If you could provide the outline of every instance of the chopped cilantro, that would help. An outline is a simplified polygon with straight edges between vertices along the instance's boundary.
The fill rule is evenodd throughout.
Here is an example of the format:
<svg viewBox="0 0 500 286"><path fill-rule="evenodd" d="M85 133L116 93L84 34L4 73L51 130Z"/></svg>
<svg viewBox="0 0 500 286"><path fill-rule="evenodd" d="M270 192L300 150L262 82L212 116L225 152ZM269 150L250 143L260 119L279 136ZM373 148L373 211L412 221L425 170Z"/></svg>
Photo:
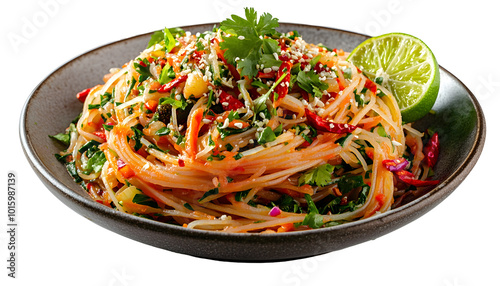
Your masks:
<svg viewBox="0 0 500 286"><path fill-rule="evenodd" d="M309 170L300 176L298 181L300 186L307 184L314 186L325 186L331 183L332 181L331 175L335 167L329 164L325 164Z"/></svg>
<svg viewBox="0 0 500 286"><path fill-rule="evenodd" d="M137 204L149 206L154 208L158 208L159 207L156 201L150 197L144 194L138 194L140 193L136 194L132 200L132 202Z"/></svg>
<svg viewBox="0 0 500 286"><path fill-rule="evenodd" d="M202 197L197 201L201 202L202 201L206 198L212 195L218 194L219 193L219 189L217 188L213 188L215 189L212 189L204 193Z"/></svg>
<svg viewBox="0 0 500 286"><path fill-rule="evenodd" d="M310 94L316 97L321 97L323 93L323 90L326 90L328 88L328 84L327 84L319 79L319 77L314 70L309 70L311 71L307 72L301 70L298 74L297 77L297 81L300 88L301 88Z"/></svg>
<svg viewBox="0 0 500 286"><path fill-rule="evenodd" d="M225 36L220 44L222 49L227 49L224 55L228 61L237 64L237 68L241 70L242 76L248 76L252 79L258 72L257 66L260 62L264 51L264 36L275 34L276 32L275 28L279 27L278 20L268 13L264 13L258 19L257 12L252 8L245 8L245 13L246 19L236 15L233 15L229 18L221 22L220 28L232 36Z"/></svg>

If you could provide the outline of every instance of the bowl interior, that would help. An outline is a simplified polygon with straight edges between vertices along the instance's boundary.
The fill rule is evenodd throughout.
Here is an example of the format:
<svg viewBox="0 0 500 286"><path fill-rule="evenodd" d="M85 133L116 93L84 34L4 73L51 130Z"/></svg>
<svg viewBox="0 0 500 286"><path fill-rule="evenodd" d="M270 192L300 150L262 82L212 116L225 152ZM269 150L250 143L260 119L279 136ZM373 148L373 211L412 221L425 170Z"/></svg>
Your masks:
<svg viewBox="0 0 500 286"><path fill-rule="evenodd" d="M82 105L74 96L79 91L102 82L102 76L114 67L118 67L136 56L146 47L150 34L145 34L103 46L75 58L52 73L35 88L25 105L20 121L20 136L26 156L36 173L52 193L71 208L100 225L130 238L158 247L186 254L216 259L244 261L270 261L291 259L315 255L339 249L378 237L414 220L435 206L454 190L471 170L478 158L484 144L485 130L484 116L476 99L462 83L445 69L441 68L441 84L439 96L433 109L436 113L430 114L414 124L420 131L430 128L440 134L441 151L434 176L443 182L423 196L397 209L369 219L329 228L296 233L269 235L235 234L231 235L197 230L186 230L181 227L164 224L113 211L91 200L84 190L67 174L64 166L55 159L54 154L65 148L47 137L62 132L81 111ZM292 24L281 24L281 32L297 30L307 42L322 43L329 47L351 51L368 36L349 32L320 27ZM193 33L210 30L214 24L184 27ZM315 241L316 247L310 247L310 241Z"/></svg>

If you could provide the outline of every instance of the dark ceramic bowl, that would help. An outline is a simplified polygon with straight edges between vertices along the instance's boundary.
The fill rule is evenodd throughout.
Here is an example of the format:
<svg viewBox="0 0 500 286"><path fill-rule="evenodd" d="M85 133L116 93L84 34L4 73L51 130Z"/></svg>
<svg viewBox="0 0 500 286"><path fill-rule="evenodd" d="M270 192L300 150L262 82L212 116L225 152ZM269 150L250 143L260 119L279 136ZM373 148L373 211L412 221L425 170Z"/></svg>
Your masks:
<svg viewBox="0 0 500 286"><path fill-rule="evenodd" d="M81 103L76 100L74 95L84 89L102 82L102 77L111 67L118 67L136 56L147 44L150 34L145 34L103 46L75 58L52 73L38 85L28 99L21 114L20 137L25 154L37 175L55 196L72 209L99 225L134 240L171 251L212 259L236 261L275 261L302 258L338 250L382 236L420 217L445 199L465 178L478 160L485 141L485 120L477 100L461 82L446 70L441 68L441 87L434 109L436 113L419 120L416 125L421 131L429 127L439 132L441 140L441 153L435 169L436 177L443 182L423 196L393 210L368 219L328 228L299 232L276 234L230 234L188 229L181 227L157 222L118 212L93 201L81 187L73 181L66 171L64 166L55 159L54 154L60 151L61 146L49 139L48 135L62 132L81 110ZM306 41L351 51L368 36L329 28L292 24L282 24L280 30L285 31L298 30ZM184 27L193 33L211 30L213 24Z"/></svg>

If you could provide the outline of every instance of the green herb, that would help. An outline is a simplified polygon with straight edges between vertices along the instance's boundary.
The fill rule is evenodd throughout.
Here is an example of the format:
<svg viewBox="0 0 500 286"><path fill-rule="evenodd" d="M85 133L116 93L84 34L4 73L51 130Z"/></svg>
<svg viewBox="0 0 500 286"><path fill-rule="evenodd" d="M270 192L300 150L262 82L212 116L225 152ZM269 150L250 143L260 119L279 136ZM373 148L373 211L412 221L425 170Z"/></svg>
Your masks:
<svg viewBox="0 0 500 286"><path fill-rule="evenodd" d="M338 183L338 187L342 194L346 194L355 188L360 187L364 185L363 177L360 175L358 176L354 176L348 177L344 176L340 179Z"/></svg>
<svg viewBox="0 0 500 286"><path fill-rule="evenodd" d="M125 96L125 100L126 99L133 89L137 81L136 80L133 76L132 78L132 81L129 87ZM114 103L118 106L122 104L123 103L118 102Z"/></svg>
<svg viewBox="0 0 500 286"><path fill-rule="evenodd" d="M98 150L91 154L91 156L87 162L86 166L83 173L87 174L87 175L94 172L95 173L99 173L102 169L103 166L106 161L106 159L105 155L103 151ZM88 150L87 153L89 152Z"/></svg>
<svg viewBox="0 0 500 286"><path fill-rule="evenodd" d="M76 183L78 183L82 182L82 178L78 175L77 169L76 171L75 161L73 161L66 164L66 167L69 173L73 178Z"/></svg>
<svg viewBox="0 0 500 286"><path fill-rule="evenodd" d="M159 103L160 105L164 105L168 104L179 109L180 109L184 110L187 106L188 104L184 97L181 97L181 100L177 100L171 97L162 97L164 98L160 98Z"/></svg>
<svg viewBox="0 0 500 286"><path fill-rule="evenodd" d="M335 141L335 143L336 143L342 146L343 147L345 147L345 142L349 140L346 140L350 138L354 136L351 134L347 134L346 136L342 137Z"/></svg>
<svg viewBox="0 0 500 286"><path fill-rule="evenodd" d="M352 77L352 71L350 67L348 68L346 68L343 72L343 74L344 78L349 79L353 78Z"/></svg>
<svg viewBox="0 0 500 286"><path fill-rule="evenodd" d="M89 110L98 109L99 109L101 105L99 104L89 104L88 107Z"/></svg>
<svg viewBox="0 0 500 286"><path fill-rule="evenodd" d="M259 88L263 88L261 89L268 90L269 88L269 86L268 86L262 82L257 80L253 80L255 81L252 81L251 85L254 87Z"/></svg>
<svg viewBox="0 0 500 286"><path fill-rule="evenodd" d="M153 144L149 144L148 147L149 149L153 149L161 152L164 153L169 152L164 150L163 150L158 147L157 145Z"/></svg>
<svg viewBox="0 0 500 286"><path fill-rule="evenodd" d="M189 203L185 203L184 206L186 208L192 211L194 211L194 210L190 204Z"/></svg>
<svg viewBox="0 0 500 286"><path fill-rule="evenodd" d="M49 135L49 137L56 140L60 142L66 146L69 146L71 138L71 134L74 132L76 132L76 129L75 124L71 123L69 127L67 129L65 133L61 133L54 135Z"/></svg>
<svg viewBox="0 0 500 286"><path fill-rule="evenodd" d="M230 19L227 19L221 22L220 28L227 33L231 34L231 36L225 36L220 44L222 49L227 49L224 55L227 60L237 64L237 68L241 70L241 75L253 78L258 72L257 66L260 62L264 51L264 36L269 35L276 34L275 28L279 27L278 19L272 17L272 15L265 13L258 18L257 13L253 8L245 8L245 13L246 19L236 15L232 15Z"/></svg>
<svg viewBox="0 0 500 286"><path fill-rule="evenodd" d="M214 93L213 90L210 90L207 102L207 110L209 109L213 102L213 97Z"/></svg>
<svg viewBox="0 0 500 286"><path fill-rule="evenodd" d="M201 202L202 201L206 198L212 195L215 195L219 193L219 189L217 188L213 188L215 189L212 189L204 193L204 195L197 201Z"/></svg>
<svg viewBox="0 0 500 286"><path fill-rule="evenodd" d="M152 76L152 75L149 69L150 64L148 60L146 59L137 58L138 62L134 62L133 65L135 70L139 73L140 77L139 78L139 82L141 82Z"/></svg>
<svg viewBox="0 0 500 286"><path fill-rule="evenodd" d="M164 66L159 77L158 82L163 85L169 82L174 79L175 79L175 73L173 69L173 67L168 64Z"/></svg>
<svg viewBox="0 0 500 286"><path fill-rule="evenodd" d="M155 135L160 136L162 136L170 134L171 130L167 127L163 127L161 128L155 132Z"/></svg>
<svg viewBox="0 0 500 286"><path fill-rule="evenodd" d="M262 95L253 101L254 107L254 115L253 120L254 122L256 118L259 113L265 110L267 110L267 106L266 103L272 91L277 87L286 76L288 74L284 73L283 74L279 79L278 77L278 79L264 95Z"/></svg>
<svg viewBox="0 0 500 286"><path fill-rule="evenodd" d="M296 213L300 211L300 207L298 202L293 199L294 198L286 194L283 194L280 198L276 203L282 211L287 212L291 212Z"/></svg>
<svg viewBox="0 0 500 286"><path fill-rule="evenodd" d="M211 136L211 134L210 134L208 139L209 145L210 146L215 146L215 142L213 140Z"/></svg>
<svg viewBox="0 0 500 286"><path fill-rule="evenodd" d="M111 131L113 129L114 125L103 124L103 128L107 131Z"/></svg>
<svg viewBox="0 0 500 286"><path fill-rule="evenodd" d="M311 71L307 72L301 70L298 74L297 76L297 80L299 87L316 97L321 97L323 93L323 90L326 90L328 88L328 84L327 84L319 79L319 77L314 70L309 70Z"/></svg>
<svg viewBox="0 0 500 286"><path fill-rule="evenodd" d="M355 100L358 105L358 106L363 107L365 103L363 98L360 96L362 95L357 93L357 89L355 89L353 93L354 93L355 97Z"/></svg>
<svg viewBox="0 0 500 286"><path fill-rule="evenodd" d="M142 147L142 143L140 141L144 134L143 133L139 128L138 130L137 124L136 126L132 126L131 129L133 130L134 134L131 139L133 139L135 142L134 148L136 152L137 151Z"/></svg>
<svg viewBox="0 0 500 286"><path fill-rule="evenodd" d="M87 142L78 149L78 152L82 154L93 147L96 147L102 144L94 140L91 140Z"/></svg>
<svg viewBox="0 0 500 286"><path fill-rule="evenodd" d="M331 176L334 169L333 165L328 164L324 164L317 167L308 171L300 176L298 180L300 186L307 184L314 186L326 186L332 182Z"/></svg>
<svg viewBox="0 0 500 286"><path fill-rule="evenodd" d="M104 107L108 102L112 102L113 98L113 95L107 92L103 93L105 94L100 95L100 107ZM113 88L113 92L114 94L114 90Z"/></svg>
<svg viewBox="0 0 500 286"><path fill-rule="evenodd" d="M308 213L301 224L304 225L308 226L315 229L320 228L323 224L323 216L319 214L319 212L317 208L310 195L309 194L305 194L304 196L306 200L308 207Z"/></svg>
<svg viewBox="0 0 500 286"><path fill-rule="evenodd" d="M237 160L241 159L243 156L243 154L242 153L238 153L232 157L236 160Z"/></svg>
<svg viewBox="0 0 500 286"><path fill-rule="evenodd" d="M262 145L263 144L274 141L276 138L276 136L273 131L268 125L260 134L258 138L257 142Z"/></svg>
<svg viewBox="0 0 500 286"><path fill-rule="evenodd" d="M133 197L132 202L137 204L149 206L154 208L158 208L159 207L156 201L150 197L144 194L135 194L134 199Z"/></svg>
<svg viewBox="0 0 500 286"><path fill-rule="evenodd" d="M250 190L246 190L246 191L237 192L235 195L235 200L239 202L240 201L247 196Z"/></svg>
<svg viewBox="0 0 500 286"><path fill-rule="evenodd" d="M70 153L63 155L58 154L54 154L55 158L60 162L63 163L67 163L67 158L72 154Z"/></svg>

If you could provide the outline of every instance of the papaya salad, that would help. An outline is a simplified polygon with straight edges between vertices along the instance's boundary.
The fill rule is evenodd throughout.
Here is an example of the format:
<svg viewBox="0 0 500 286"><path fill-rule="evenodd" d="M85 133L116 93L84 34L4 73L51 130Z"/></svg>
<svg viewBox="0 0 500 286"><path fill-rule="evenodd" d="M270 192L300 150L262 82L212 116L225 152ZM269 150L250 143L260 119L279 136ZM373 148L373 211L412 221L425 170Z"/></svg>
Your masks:
<svg viewBox="0 0 500 286"><path fill-rule="evenodd" d="M438 134L431 131L421 132L413 128L411 123L403 123L398 104L389 90L368 78L355 66L346 60L348 53L340 49L331 49L321 44L306 43L297 31L277 33L278 20L267 13L258 16L254 9L246 8L245 18L234 15L209 31L194 35L179 28L166 29L153 33L146 49L135 58L105 75L103 83L82 91L76 95L83 104L82 112L64 132L51 137L66 144L67 148L55 157L66 165L69 173L88 193L93 200L121 212L186 228L229 232L276 233L328 227L373 216L404 204L440 181L431 179L439 148Z"/></svg>

